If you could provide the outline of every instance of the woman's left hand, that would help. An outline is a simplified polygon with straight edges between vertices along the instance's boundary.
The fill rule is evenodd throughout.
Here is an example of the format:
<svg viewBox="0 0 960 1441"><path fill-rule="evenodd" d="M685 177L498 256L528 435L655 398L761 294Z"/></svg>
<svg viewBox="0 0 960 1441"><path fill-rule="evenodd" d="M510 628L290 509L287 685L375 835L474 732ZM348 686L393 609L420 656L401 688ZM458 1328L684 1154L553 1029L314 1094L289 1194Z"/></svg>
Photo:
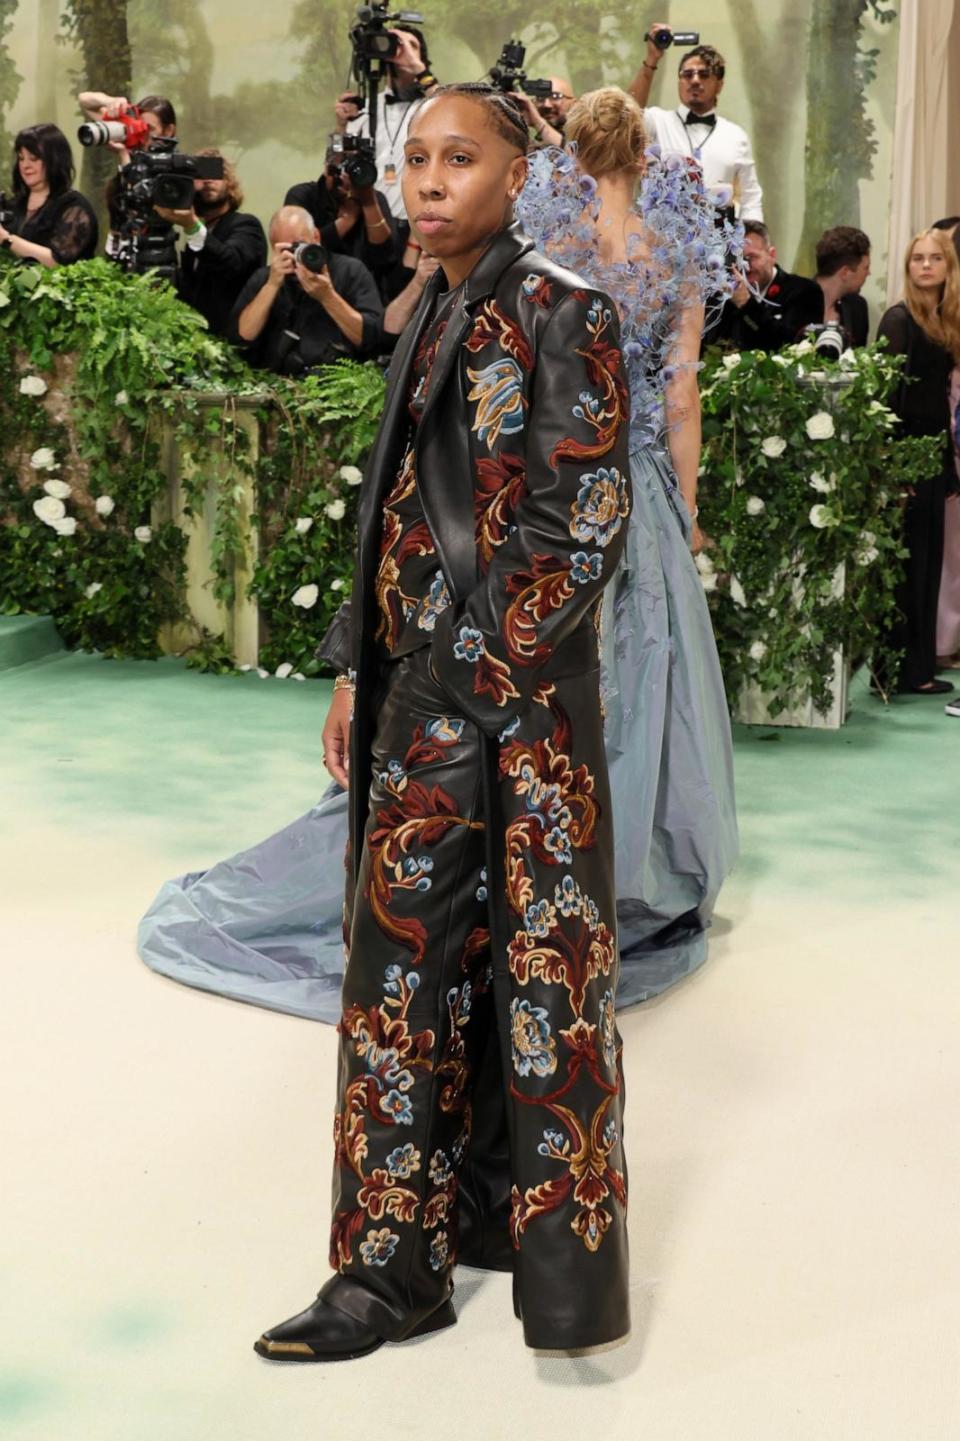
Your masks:
<svg viewBox="0 0 960 1441"><path fill-rule="evenodd" d="M691 553L696 556L709 546L711 543L701 530L696 519L692 519L692 523L690 545Z"/></svg>

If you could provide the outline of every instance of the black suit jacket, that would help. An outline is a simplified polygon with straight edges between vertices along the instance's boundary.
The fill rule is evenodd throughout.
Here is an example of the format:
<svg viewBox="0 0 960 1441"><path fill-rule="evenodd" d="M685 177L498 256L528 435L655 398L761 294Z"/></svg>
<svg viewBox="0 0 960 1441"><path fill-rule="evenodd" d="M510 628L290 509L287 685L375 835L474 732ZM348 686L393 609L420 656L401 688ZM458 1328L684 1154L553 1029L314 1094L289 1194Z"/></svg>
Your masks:
<svg viewBox="0 0 960 1441"><path fill-rule="evenodd" d="M228 212L209 226L205 245L199 253L186 246L182 252L179 291L181 298L204 315L212 333L227 336L231 311L246 282L267 260L267 244L262 225L254 215L240 212Z"/></svg>
<svg viewBox="0 0 960 1441"><path fill-rule="evenodd" d="M727 339L739 350L775 351L796 341L806 325L823 323L823 294L816 281L789 273L778 267L764 298L751 297L744 306L739 308L728 300L724 307L719 328L719 338Z"/></svg>
<svg viewBox="0 0 960 1441"><path fill-rule="evenodd" d="M860 293L852 293L841 297L838 306L840 318L852 346L861 347L868 343L869 329L869 313L867 303Z"/></svg>

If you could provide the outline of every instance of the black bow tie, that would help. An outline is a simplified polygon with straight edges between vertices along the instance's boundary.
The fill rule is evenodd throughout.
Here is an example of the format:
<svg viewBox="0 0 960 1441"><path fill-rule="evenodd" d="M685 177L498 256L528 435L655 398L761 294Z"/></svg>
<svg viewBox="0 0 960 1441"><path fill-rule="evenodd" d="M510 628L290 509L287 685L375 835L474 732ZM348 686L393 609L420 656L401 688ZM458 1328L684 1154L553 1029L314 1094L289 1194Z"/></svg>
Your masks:
<svg viewBox="0 0 960 1441"><path fill-rule="evenodd" d="M715 113L711 113L707 115L700 116L689 110L683 124L687 126L700 125L709 128L714 128L717 122L717 117Z"/></svg>

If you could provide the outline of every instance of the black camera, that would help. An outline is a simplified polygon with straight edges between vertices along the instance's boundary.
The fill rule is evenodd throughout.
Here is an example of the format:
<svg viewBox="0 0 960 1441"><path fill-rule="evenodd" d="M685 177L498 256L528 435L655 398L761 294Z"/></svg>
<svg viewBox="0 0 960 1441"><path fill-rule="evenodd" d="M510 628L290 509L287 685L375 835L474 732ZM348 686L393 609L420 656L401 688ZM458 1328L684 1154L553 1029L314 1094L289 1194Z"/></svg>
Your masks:
<svg viewBox="0 0 960 1441"><path fill-rule="evenodd" d="M655 31L646 33L643 37L645 41L651 39L658 49L665 50L672 45L689 46L697 46L700 41L700 32L673 31L666 29L660 29Z"/></svg>
<svg viewBox="0 0 960 1441"><path fill-rule="evenodd" d="M502 93L507 94L521 90L534 99L546 99L553 94L553 83L548 79L529 79L523 69L525 60L526 48L522 43L512 40L505 43L495 66L491 67L489 74L491 85Z"/></svg>
<svg viewBox="0 0 960 1441"><path fill-rule="evenodd" d="M369 137L335 133L330 136L330 144L327 154L326 173L337 179L344 175L354 189L361 190L374 186L377 176L374 142Z"/></svg>
<svg viewBox="0 0 960 1441"><path fill-rule="evenodd" d="M327 253L324 246L317 242L300 242L292 247L291 253L296 263L314 274L320 274L326 267L328 263Z"/></svg>
<svg viewBox="0 0 960 1441"><path fill-rule="evenodd" d="M146 149L135 150L129 163L118 172L118 188L113 204L120 241L115 258L127 271L139 273L149 270L171 280L176 277L176 236L172 227L154 213L157 206L174 210L188 210L194 205L195 179L221 179L225 173L221 157L175 154L176 140L171 137L155 137Z"/></svg>
<svg viewBox="0 0 960 1441"><path fill-rule="evenodd" d="M411 11L400 11L389 15L387 0L380 0L380 3L360 6L350 34L354 55L354 65L355 71L365 68L372 62L386 63L396 55L399 48L399 40L390 32L389 25L420 24L423 20L422 13Z"/></svg>

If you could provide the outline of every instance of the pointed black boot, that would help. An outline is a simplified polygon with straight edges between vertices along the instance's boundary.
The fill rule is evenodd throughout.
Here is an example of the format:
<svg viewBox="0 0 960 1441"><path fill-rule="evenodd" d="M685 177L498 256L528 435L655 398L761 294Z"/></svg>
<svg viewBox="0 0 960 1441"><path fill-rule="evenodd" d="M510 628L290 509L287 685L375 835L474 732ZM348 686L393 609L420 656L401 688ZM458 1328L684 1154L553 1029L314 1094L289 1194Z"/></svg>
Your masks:
<svg viewBox="0 0 960 1441"><path fill-rule="evenodd" d="M338 1278L334 1276L321 1291L313 1304L302 1312L265 1332L254 1344L254 1350L265 1359L286 1362L328 1362L360 1358L380 1348L387 1339L325 1299L325 1293L335 1286ZM414 1320L411 1328L391 1340L406 1340L446 1328L456 1323L456 1314L449 1295L436 1309Z"/></svg>

